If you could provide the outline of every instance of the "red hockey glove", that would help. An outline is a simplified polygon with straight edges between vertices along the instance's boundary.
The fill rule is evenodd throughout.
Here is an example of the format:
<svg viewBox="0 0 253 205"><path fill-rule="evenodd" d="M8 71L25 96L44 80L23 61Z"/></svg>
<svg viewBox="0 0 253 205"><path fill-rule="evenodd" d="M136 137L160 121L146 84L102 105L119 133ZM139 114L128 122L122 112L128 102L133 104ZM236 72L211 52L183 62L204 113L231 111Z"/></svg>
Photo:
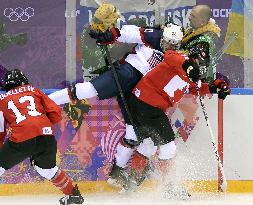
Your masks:
<svg viewBox="0 0 253 205"><path fill-rule="evenodd" d="M217 93L219 99L223 99L224 100L228 94L229 96L231 92L231 90L229 84L224 81L225 80L219 79L217 79L212 82L214 83L210 83L209 88L211 93Z"/></svg>

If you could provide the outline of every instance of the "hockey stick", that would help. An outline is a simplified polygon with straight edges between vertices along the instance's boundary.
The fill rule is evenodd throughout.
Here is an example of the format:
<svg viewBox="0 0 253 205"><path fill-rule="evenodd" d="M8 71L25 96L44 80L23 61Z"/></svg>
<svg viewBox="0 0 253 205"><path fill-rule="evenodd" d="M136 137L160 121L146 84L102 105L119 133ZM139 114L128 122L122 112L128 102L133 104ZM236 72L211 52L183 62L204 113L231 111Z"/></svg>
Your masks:
<svg viewBox="0 0 253 205"><path fill-rule="evenodd" d="M118 89L120 94L120 96L123 102L124 106L125 109L129 118L130 122L134 128L136 128L131 114L129 108L127 104L126 99L123 92L121 85L119 81L118 74L117 75L116 69L112 62L112 58L111 58L109 50L108 51L108 46L106 45L104 45L103 48L105 50L105 54L108 62L111 68L113 75L114 78Z"/></svg>
<svg viewBox="0 0 253 205"><path fill-rule="evenodd" d="M213 145L218 164L220 170L221 178L221 185L218 187L224 192L225 192L227 188L227 183L226 179L222 162L218 152L218 149L215 141L213 132L206 110L203 99L202 98L200 94L198 85L196 85L196 87L199 97L199 99L202 109L206 122L208 128L210 133L212 145ZM211 66L213 66L217 64L218 60L220 60L225 51L230 45L234 40L237 35L234 31L229 37L225 44L216 52L214 59L215 60L211 61L215 63Z"/></svg>
<svg viewBox="0 0 253 205"><path fill-rule="evenodd" d="M227 40L224 44L219 50L219 51L216 52L214 59L214 60L217 64L217 61L221 59L222 56L226 50L238 35L237 34L236 32L232 32L232 33L228 38Z"/></svg>
<svg viewBox="0 0 253 205"><path fill-rule="evenodd" d="M222 178L221 182L222 182L220 187L223 192L225 192L227 188L227 183L225 175L223 166L219 155L218 150L214 137L213 131L207 114L205 104L204 106L204 102L200 94L199 88L197 84L196 87L199 96L199 100L201 105L205 120L206 120L206 124L209 129L210 134L211 138L212 146L213 146L217 161L218 161L218 165L220 169L221 173L221 178Z"/></svg>
<svg viewBox="0 0 253 205"><path fill-rule="evenodd" d="M227 40L221 48L216 52L212 61L212 63L210 67L215 66L218 64L218 60L219 61L226 50L228 48L238 35L236 32L233 32L228 38Z"/></svg>

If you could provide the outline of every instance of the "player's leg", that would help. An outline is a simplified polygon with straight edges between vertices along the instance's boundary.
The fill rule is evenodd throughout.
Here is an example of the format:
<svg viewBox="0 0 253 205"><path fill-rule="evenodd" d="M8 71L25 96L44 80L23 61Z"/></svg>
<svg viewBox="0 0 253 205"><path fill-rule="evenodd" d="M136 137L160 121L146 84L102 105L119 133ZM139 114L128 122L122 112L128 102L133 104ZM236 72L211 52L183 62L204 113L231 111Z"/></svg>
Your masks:
<svg viewBox="0 0 253 205"><path fill-rule="evenodd" d="M149 127L151 127L154 133L151 137L155 144L155 145L159 146L158 159L156 167L161 178L163 183L166 183L166 179L170 181L172 176L170 176L170 174L173 170L173 160L176 153L175 135L169 120L165 113L161 110L157 110L156 117L154 116L152 117L153 113L150 115L152 119L149 123Z"/></svg>
<svg viewBox="0 0 253 205"><path fill-rule="evenodd" d="M114 78L114 76L112 70L108 70L108 71L90 81L93 86L97 92L100 100L106 99L118 96L120 95L119 89ZM142 73L141 73L131 65L128 62L121 64L116 68L117 76L119 80L122 90L124 93L131 92L134 87L140 79L142 77ZM78 99L86 97L82 95L82 91L81 84L77 84L76 87L76 92Z"/></svg>
<svg viewBox="0 0 253 205"><path fill-rule="evenodd" d="M159 146L158 165L159 171L162 176L163 179L168 172L169 174L172 165L171 164L171 159L173 159L176 153L175 135L169 120L165 113L161 112L158 120L158 118L157 117L157 122L153 122L155 131L159 137L152 138L155 142L156 145L160 145Z"/></svg>
<svg viewBox="0 0 253 205"><path fill-rule="evenodd" d="M0 177L4 174L5 170L7 170L11 168L21 162L29 156L29 154L24 152L23 153L21 148L20 150L20 144L12 142L8 140L7 140L0 149ZM6 157L7 156L9 157Z"/></svg>
<svg viewBox="0 0 253 205"><path fill-rule="evenodd" d="M72 88L70 93L68 88L62 89L64 90L57 91L49 95L50 98L58 104L62 104L70 102L71 98L78 99L86 99L98 96L100 100L107 99L119 95L119 90L115 81L112 71L110 69L104 73L88 82L78 83ZM137 82L138 82L142 75L141 73L128 63L124 63L119 66L116 70L119 80L123 90L123 92L128 91L135 86Z"/></svg>
<svg viewBox="0 0 253 205"><path fill-rule="evenodd" d="M133 153L134 149L137 150L133 155L131 160L130 167L130 174L127 180L127 185L123 188L128 189L132 189L132 185L136 184L138 185L145 179L148 166L149 165L148 160L156 151L156 147L153 142L148 139L150 134L149 131L144 125L147 118L146 117L142 117L147 111L149 112L146 108L143 102L139 101L135 96L131 94L128 99L128 103L135 125L135 132L137 133L137 137L135 134L135 139L133 139L137 142L136 144L132 149L131 155ZM138 147L137 149L136 145L140 144L138 142L142 142ZM127 158L130 159L130 157Z"/></svg>
<svg viewBox="0 0 253 205"><path fill-rule="evenodd" d="M50 99L54 101L55 103L59 105L69 103L74 101L77 99L86 99L94 97L98 95L98 94L91 82L82 82L84 83L80 83L76 84L76 87L66 88L63 89L52 93L49 95L48 95Z"/></svg>
<svg viewBox="0 0 253 205"><path fill-rule="evenodd" d="M130 183L128 188L130 189L134 189L136 185L137 186L138 186L144 181L148 174L151 168L150 165L150 161L151 157L155 154L157 150L157 146L155 146L153 140L152 142L151 138L146 138L140 144L137 149L134 153L131 160L130 169L129 183Z"/></svg>
<svg viewBox="0 0 253 205"><path fill-rule="evenodd" d="M175 199L186 199L190 197L191 196L188 192L179 182L175 181L176 168L175 165L174 157L176 153L176 145L174 137L174 132L166 115L164 113L164 115L160 117L160 129L159 127L160 142L155 142L160 145L157 166L158 172L160 173L161 181L162 179L163 191L164 197Z"/></svg>
<svg viewBox="0 0 253 205"><path fill-rule="evenodd" d="M138 138L139 137L145 138L149 137L153 140L149 142L149 145L150 148L146 148L147 144L143 143L137 150L139 155L136 159L137 162L132 164L133 167L135 164L140 167L134 167L133 170L139 170L138 175L141 183L145 177L146 173L145 175L144 169L147 164L148 166L148 159L154 154L156 150L156 146L161 144L164 145L174 140L174 133L169 121L165 113L161 110L155 107L153 107L139 100L134 96L130 101L135 101L135 105L132 109L137 122L138 122L139 126L137 133ZM139 166L138 160L144 162L145 160L144 166ZM133 162L135 161L135 156L133 158ZM161 154L161 158L165 157ZM174 149L174 155L176 150ZM168 158L172 156L166 156ZM138 181L138 178L135 179Z"/></svg>
<svg viewBox="0 0 253 205"><path fill-rule="evenodd" d="M130 125L126 124L126 134L122 140L117 146L116 151L114 164L113 164L111 172L109 173L109 177L107 181L110 184L116 186L125 186L127 182L128 178L127 174L124 169L130 159L131 158L136 146L137 146L137 138L134 130L132 125Z"/></svg>
<svg viewBox="0 0 253 205"><path fill-rule="evenodd" d="M98 91L100 90L99 98L102 99L106 98L108 96L114 96L115 94L119 95L117 97L118 103L124 118L126 125L126 134L122 140L117 146L114 164L113 163L112 169L109 175L108 183L117 186L119 185L122 186L126 183L127 175L124 169L127 163L131 157L134 150L138 143L135 132L131 123L133 123L129 120L129 116L126 110L126 108L122 98L119 94L119 91L117 86L112 75L112 71L109 71L107 77L113 78L114 85L111 87L115 88L108 90L101 89L100 83L96 78L93 82ZM124 97L129 107L129 96L131 96L131 92L134 87L143 75L128 63L126 63L121 65L117 72L119 79L121 85L124 93ZM129 109L131 116L131 110Z"/></svg>
<svg viewBox="0 0 253 205"><path fill-rule="evenodd" d="M73 186L73 181L66 175L64 171L60 170L56 165L56 161L57 143L54 137L55 136L39 136L38 138L37 136L36 147L36 151L33 155L31 159L33 165L36 171L43 177L49 180L50 181L66 195L60 199L60 203L63 205L67 204L81 204L85 201L81 195L80 191L78 189L77 185Z"/></svg>

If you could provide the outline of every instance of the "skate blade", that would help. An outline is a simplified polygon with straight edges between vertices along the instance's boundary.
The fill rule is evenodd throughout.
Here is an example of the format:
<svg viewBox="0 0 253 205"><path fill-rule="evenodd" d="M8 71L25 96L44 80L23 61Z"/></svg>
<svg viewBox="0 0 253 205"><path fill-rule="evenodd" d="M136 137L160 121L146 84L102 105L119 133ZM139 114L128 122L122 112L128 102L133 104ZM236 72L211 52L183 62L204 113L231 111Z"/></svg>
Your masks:
<svg viewBox="0 0 253 205"><path fill-rule="evenodd" d="M129 191L123 188L119 191L119 194L127 194L128 192Z"/></svg>

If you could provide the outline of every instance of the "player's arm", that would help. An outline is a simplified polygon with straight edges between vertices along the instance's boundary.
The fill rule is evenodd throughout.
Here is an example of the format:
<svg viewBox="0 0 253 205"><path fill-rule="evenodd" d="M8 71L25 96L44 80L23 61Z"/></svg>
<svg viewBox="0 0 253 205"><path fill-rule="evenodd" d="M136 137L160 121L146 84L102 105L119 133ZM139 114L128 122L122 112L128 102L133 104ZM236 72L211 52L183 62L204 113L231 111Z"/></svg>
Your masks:
<svg viewBox="0 0 253 205"><path fill-rule="evenodd" d="M2 147L5 137L6 134L5 129L5 123L4 116L2 111L0 111L0 149Z"/></svg>
<svg viewBox="0 0 253 205"><path fill-rule="evenodd" d="M121 30L115 27L117 20L120 16L115 6L111 4L104 3L99 6L99 7L95 12L94 17L90 25L90 31L89 33L90 37L96 39L97 44L104 45L112 44L117 41L119 42L130 43L142 43L140 32L140 28L138 26L132 25L124 25Z"/></svg>
<svg viewBox="0 0 253 205"><path fill-rule="evenodd" d="M231 92L229 83L225 82L225 80L217 78L209 83L205 83L201 82L200 77L201 79L201 73L199 63L197 63L197 61L192 58L186 58L182 65L183 69L185 70L188 77L191 82L189 89L189 93L196 95L200 94L201 95L205 95L211 93L217 93L219 98L224 100L229 93ZM198 94L197 87L199 88L199 92Z"/></svg>
<svg viewBox="0 0 253 205"><path fill-rule="evenodd" d="M214 94L214 93L218 94L218 98L224 100L228 94L229 96L231 92L230 86L228 83L221 79L215 79L215 80L209 83L203 83L199 80L197 83L197 85L199 88L199 94L202 95L210 94L210 93ZM190 86L189 92L194 95L198 95L197 89L195 85L194 86Z"/></svg>
<svg viewBox="0 0 253 205"><path fill-rule="evenodd" d="M133 43L144 44L145 42L144 37L144 33L145 29L139 27L134 25L124 25L120 31L120 36L117 40L118 42L129 43Z"/></svg>
<svg viewBox="0 0 253 205"><path fill-rule="evenodd" d="M128 43L133 43L144 44L145 42L145 29L139 27L134 25L124 25L120 31L117 27L113 27L104 32L99 32L91 30L90 33L89 33L92 38L96 39L97 44L104 45L112 44L117 41L117 42Z"/></svg>
<svg viewBox="0 0 253 205"><path fill-rule="evenodd" d="M50 119L51 123L55 124L55 123L59 122L62 118L61 114L61 110L60 106L59 106L52 100L46 95L41 91L38 89L37 88L37 92L39 92L42 100L42 104L45 110L47 117Z"/></svg>
<svg viewBox="0 0 253 205"><path fill-rule="evenodd" d="M204 95L209 94L211 93L209 87L209 83L202 83L200 79L197 83L196 81L196 84L191 84L189 89L189 93L193 95L199 95L197 94ZM199 88L199 92L198 94L197 87Z"/></svg>

